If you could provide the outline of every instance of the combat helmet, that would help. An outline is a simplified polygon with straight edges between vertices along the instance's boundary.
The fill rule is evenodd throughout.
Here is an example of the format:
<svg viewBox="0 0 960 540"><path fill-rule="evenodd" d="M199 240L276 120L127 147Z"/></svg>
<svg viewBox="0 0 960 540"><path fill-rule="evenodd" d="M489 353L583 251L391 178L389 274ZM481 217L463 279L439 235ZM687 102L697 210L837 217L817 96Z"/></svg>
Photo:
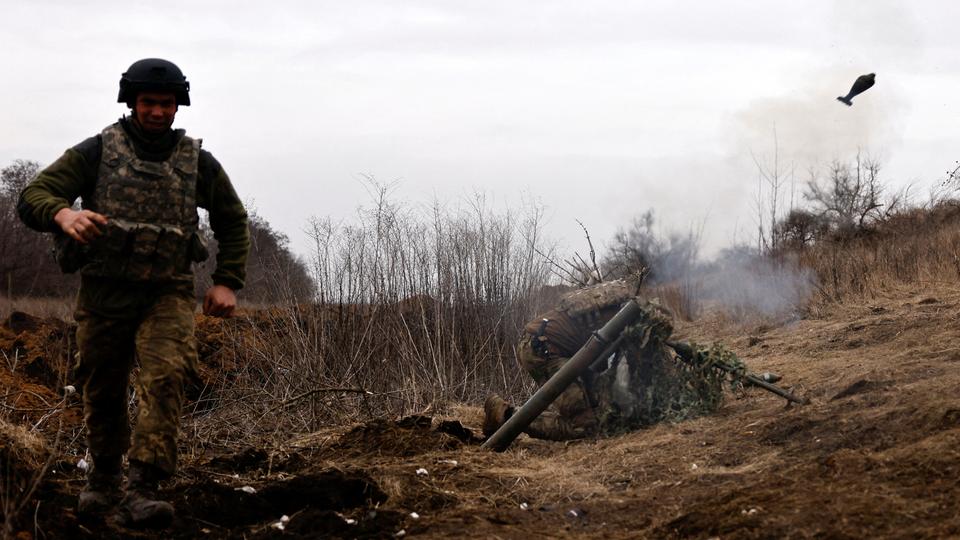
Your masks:
<svg viewBox="0 0 960 540"><path fill-rule="evenodd" d="M607 309L620 307L624 302L633 296L634 288L628 280L613 280L592 285L564 294L558 304L558 308L569 316L575 318L593 315L597 315Z"/></svg>
<svg viewBox="0 0 960 540"><path fill-rule="evenodd" d="M132 107L136 100L137 94L144 91L174 92L178 106L190 106L189 89L189 84L179 67L169 61L156 58L148 58L135 62L122 74L119 85L118 103L126 103Z"/></svg>

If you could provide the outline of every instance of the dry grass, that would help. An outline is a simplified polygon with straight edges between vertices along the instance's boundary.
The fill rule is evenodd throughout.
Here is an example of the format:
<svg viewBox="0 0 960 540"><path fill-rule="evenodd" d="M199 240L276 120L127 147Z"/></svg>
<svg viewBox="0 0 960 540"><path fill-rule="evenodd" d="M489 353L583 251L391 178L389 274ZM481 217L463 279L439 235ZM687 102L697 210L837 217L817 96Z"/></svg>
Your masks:
<svg viewBox="0 0 960 540"><path fill-rule="evenodd" d="M695 321L702 315L704 308L702 285L700 280L687 276L672 282L659 285L645 292L646 295L652 298L656 298L676 316L685 321Z"/></svg>
<svg viewBox="0 0 960 540"><path fill-rule="evenodd" d="M201 321L201 332L212 345L205 362L222 374L209 379L190 428L196 433L210 433L210 439L280 441L292 434L312 431L326 425L423 412L441 413L458 403L478 403L492 391L521 402L533 388L516 366L513 349L521 324L549 304L543 285L549 282L546 265L532 265L531 245L515 237L514 216L435 214L429 223L383 201L353 229L316 224L317 257L314 262L323 294L333 301L320 305L279 307L251 312L232 322ZM644 293L659 298L683 320L750 331L790 324L806 314L822 315L838 303L873 297L901 286L953 281L960 273L960 210L946 203L928 211L913 210L895 215L859 236L825 241L789 257L781 253L776 261L756 261L736 267L750 275L737 275L737 270L682 279ZM801 307L809 283L816 283L814 302ZM538 238L535 221L527 223L525 238Z"/></svg>
<svg viewBox="0 0 960 540"><path fill-rule="evenodd" d="M21 467L31 470L38 468L43 462L48 454L44 439L37 433L20 424L12 423L0 417L0 448L15 469Z"/></svg>
<svg viewBox="0 0 960 540"><path fill-rule="evenodd" d="M905 284L923 284L954 283L960 275L960 208L953 202L946 202L929 209L912 209L893 216L855 235L823 241L799 253L801 263L815 271L819 279L817 298L821 304L838 303L849 299L872 298Z"/></svg>
<svg viewBox="0 0 960 540"><path fill-rule="evenodd" d="M541 238L539 211L493 211L479 198L460 208L433 207L421 212L390 202L386 188L377 186L374 207L360 210L357 222L350 225L315 220L311 230L316 249L312 263L319 289L317 303L281 305L255 311L244 310L230 322L199 318L203 385L188 427L199 445L220 439L253 441L278 440L325 426L372 418L446 409L451 403L480 403L490 391L521 398L531 391L531 381L518 376L515 348L523 324L554 300L549 264L538 254L550 251Z"/></svg>
<svg viewBox="0 0 960 540"><path fill-rule="evenodd" d="M4 538L12 537L14 531L15 523L25 507L32 501L32 495L45 474L51 455L43 438L37 433L27 427L10 422L0 416L0 519L0 534Z"/></svg>
<svg viewBox="0 0 960 540"><path fill-rule="evenodd" d="M957 400L950 391L958 379L951 367L960 357L957 332L949 323L960 313L960 294L955 286L919 290L901 285L866 301L835 304L828 317L775 326L758 326L747 333L723 323L709 312L702 323L679 323L681 332L702 341L724 340L742 354L754 370L774 370L786 376L784 384L815 401L805 407L785 407L782 401L757 391L731 396L717 414L615 437L561 444L521 438L505 453L494 454L466 446L444 451L423 439L422 450L410 455L375 451L373 446L348 454L338 454L345 429L331 429L301 441L331 466L361 467L390 495L389 508L418 512L422 518L407 531L430 538L464 534L474 537L554 536L595 538L754 537L951 537L960 525L949 503L957 497L956 469L958 430ZM460 405L448 413L476 429L482 416L478 408ZM430 472L422 477L412 472L421 466Z"/></svg>
<svg viewBox="0 0 960 540"><path fill-rule="evenodd" d="M69 402L67 398L57 399L55 393L47 386L30 382L30 377L18 372L18 367L47 379L45 383L58 389L64 386L72 337L61 331L45 334L40 330L35 337L24 332L12 342L13 361L9 358L10 330L6 326L0 329L0 342L6 362L0 369L0 380L5 383L0 401L0 497L0 509L3 519L2 533L4 538L12 537L17 525L23 526L24 513L28 509L38 510L40 505L34 506L34 495L46 480L48 471L62 457L64 440L71 437L71 431L65 424L71 422L76 429L76 411L68 412ZM43 352L40 356L32 356L27 349L22 364L19 357L20 348L33 345ZM23 324L32 325L33 319L23 319ZM71 413L74 421L69 422L64 419ZM37 332L39 327L30 327Z"/></svg>

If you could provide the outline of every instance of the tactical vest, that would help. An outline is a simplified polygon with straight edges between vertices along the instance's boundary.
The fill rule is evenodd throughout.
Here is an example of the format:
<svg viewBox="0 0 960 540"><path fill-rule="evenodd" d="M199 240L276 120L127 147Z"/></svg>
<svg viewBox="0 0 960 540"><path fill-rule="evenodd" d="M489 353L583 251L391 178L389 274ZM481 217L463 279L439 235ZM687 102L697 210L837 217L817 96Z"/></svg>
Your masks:
<svg viewBox="0 0 960 540"><path fill-rule="evenodd" d="M135 281L162 281L191 274L191 263L206 260L207 252L199 233L196 194L200 140L183 136L166 162L144 161L137 156L132 142L118 122L101 131L102 151L96 186L91 201L84 201L84 207L107 216L109 225L101 228L103 234L91 244L80 272L84 275Z"/></svg>

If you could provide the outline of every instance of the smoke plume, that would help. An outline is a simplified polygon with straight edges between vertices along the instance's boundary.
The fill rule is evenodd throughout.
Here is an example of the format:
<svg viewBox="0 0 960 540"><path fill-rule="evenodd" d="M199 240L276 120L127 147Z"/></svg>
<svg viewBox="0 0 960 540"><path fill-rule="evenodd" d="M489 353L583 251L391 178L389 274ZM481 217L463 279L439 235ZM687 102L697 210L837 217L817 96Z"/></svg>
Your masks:
<svg viewBox="0 0 960 540"><path fill-rule="evenodd" d="M768 317L796 316L815 290L817 280L813 270L802 267L793 260L775 260L759 256L747 250L727 250L710 271L704 273L699 281L703 301L718 304L726 311L741 317L757 316Z"/></svg>

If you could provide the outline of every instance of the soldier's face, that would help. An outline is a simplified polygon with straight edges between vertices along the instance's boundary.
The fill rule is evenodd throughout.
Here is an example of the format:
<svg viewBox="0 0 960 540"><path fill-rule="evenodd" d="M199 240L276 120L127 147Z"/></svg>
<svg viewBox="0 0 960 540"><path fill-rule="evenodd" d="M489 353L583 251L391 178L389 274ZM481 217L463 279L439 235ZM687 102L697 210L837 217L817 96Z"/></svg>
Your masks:
<svg viewBox="0 0 960 540"><path fill-rule="evenodd" d="M171 127L178 109L174 93L154 92L141 92L137 97L134 108L135 119L144 131L151 133L162 133Z"/></svg>

